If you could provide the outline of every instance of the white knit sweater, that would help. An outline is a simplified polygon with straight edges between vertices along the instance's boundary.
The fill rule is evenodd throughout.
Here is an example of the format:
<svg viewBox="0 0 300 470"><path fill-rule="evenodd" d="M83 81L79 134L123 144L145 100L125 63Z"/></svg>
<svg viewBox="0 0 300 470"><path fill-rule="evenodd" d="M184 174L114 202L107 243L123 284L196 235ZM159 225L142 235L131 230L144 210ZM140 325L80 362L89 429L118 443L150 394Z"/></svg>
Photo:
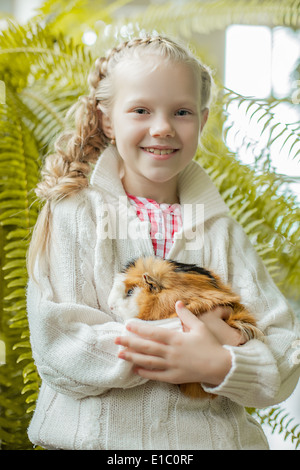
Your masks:
<svg viewBox="0 0 300 470"><path fill-rule="evenodd" d="M232 354L232 367L222 384L213 389L219 396L213 400L194 400L184 396L176 385L146 380L132 373L130 364L116 357L120 348L114 344L115 337L125 333L124 323L108 309L107 300L115 274L130 260L139 256L154 254L147 224L142 235L136 239L103 237L108 220L114 221L117 210L119 228L129 223L141 230L141 224L126 196L119 177L119 158L110 147L103 154L95 167L89 188L55 205L51 225L50 265L36 267L37 284L30 279L27 296L32 349L42 382L36 409L29 428L29 437L32 442L46 448L75 449L168 449L268 449L268 444L260 427L243 407L264 407L278 403L290 395L298 381L299 367L293 360L293 342L298 339L294 317L283 297L275 286L240 226L227 215L227 208L209 178L196 162L191 162L181 174L179 190L181 204L204 203L204 222L189 212L183 214L183 229L204 227L204 241L195 249L189 249L184 236L176 238L168 257L185 263L196 263L218 273L225 282L230 282L245 304L257 317L259 327L267 334L264 341L252 340L240 347L227 347ZM120 207L119 196L124 204Z"/></svg>

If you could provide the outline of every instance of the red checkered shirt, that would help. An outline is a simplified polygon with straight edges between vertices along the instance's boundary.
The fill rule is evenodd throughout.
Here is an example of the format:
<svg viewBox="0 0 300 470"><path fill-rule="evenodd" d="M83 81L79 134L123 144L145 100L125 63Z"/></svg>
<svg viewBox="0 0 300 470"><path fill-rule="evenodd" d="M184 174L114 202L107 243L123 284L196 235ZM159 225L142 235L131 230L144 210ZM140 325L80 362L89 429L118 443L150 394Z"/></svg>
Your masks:
<svg viewBox="0 0 300 470"><path fill-rule="evenodd" d="M137 215L141 221L146 221L150 222L150 233L155 255L165 259L172 246L174 238L174 234L180 230L182 226L181 208L180 204L159 204L154 200L146 198L133 196L134 195L127 194L129 200L136 210Z"/></svg>

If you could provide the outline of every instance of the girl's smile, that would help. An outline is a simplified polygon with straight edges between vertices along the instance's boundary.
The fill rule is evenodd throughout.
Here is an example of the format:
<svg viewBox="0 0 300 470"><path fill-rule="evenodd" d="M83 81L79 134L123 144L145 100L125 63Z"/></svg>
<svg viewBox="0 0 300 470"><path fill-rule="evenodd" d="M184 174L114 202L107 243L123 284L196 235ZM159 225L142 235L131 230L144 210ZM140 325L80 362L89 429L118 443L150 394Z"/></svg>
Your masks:
<svg viewBox="0 0 300 470"><path fill-rule="evenodd" d="M167 160L173 156L179 150L177 149L173 149L168 147L160 146L150 146L145 148L141 147L146 153L152 155L150 156L156 160Z"/></svg>

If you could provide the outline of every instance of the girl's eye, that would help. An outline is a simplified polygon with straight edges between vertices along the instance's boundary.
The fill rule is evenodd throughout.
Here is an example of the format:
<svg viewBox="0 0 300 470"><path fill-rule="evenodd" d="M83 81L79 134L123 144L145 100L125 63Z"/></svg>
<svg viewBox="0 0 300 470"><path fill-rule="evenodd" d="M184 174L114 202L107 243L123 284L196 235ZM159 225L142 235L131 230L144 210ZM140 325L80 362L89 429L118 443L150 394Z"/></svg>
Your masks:
<svg viewBox="0 0 300 470"><path fill-rule="evenodd" d="M131 296L134 290L133 288L131 289L129 289L126 294L127 297Z"/></svg>
<svg viewBox="0 0 300 470"><path fill-rule="evenodd" d="M181 109L177 111L176 114L180 116L184 116L192 114L191 113L190 111L183 109Z"/></svg>
<svg viewBox="0 0 300 470"><path fill-rule="evenodd" d="M147 114L148 112L146 109L142 108L136 108L134 111L135 113L140 114Z"/></svg>

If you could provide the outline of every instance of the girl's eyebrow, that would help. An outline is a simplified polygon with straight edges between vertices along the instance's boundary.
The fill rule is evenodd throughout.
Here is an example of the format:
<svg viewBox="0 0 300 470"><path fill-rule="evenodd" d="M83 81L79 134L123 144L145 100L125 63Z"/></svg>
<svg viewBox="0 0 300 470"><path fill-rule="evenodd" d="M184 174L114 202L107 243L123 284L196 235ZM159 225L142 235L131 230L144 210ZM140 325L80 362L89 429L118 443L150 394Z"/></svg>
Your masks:
<svg viewBox="0 0 300 470"><path fill-rule="evenodd" d="M179 100L181 101L174 101L174 103L172 103L172 107L177 108L175 109L186 108L197 108L197 100L193 101L189 98L185 99L185 98L181 99ZM140 98L136 98L125 102L125 106L128 107L145 105L151 105L152 101L152 99L148 99L144 97Z"/></svg>
<svg viewBox="0 0 300 470"><path fill-rule="evenodd" d="M125 105L130 107L131 106L139 105L148 103L148 101L150 102L151 100L148 100L144 97L140 98L136 98L128 101L125 101Z"/></svg>

